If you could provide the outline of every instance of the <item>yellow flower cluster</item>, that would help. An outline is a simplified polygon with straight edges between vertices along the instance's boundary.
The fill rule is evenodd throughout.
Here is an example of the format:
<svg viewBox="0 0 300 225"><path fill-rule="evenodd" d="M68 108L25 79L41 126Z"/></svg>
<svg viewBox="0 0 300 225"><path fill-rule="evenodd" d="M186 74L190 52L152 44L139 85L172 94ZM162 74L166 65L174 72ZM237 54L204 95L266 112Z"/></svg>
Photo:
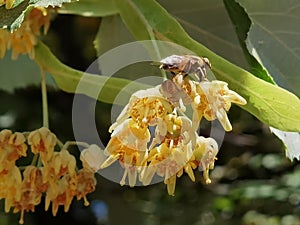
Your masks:
<svg viewBox="0 0 300 225"><path fill-rule="evenodd" d="M209 177L209 170L213 169L218 151L218 146L216 142L213 138L205 138L198 135L197 131L200 121L203 117L210 121L218 119L226 131L233 129L227 116L227 111L231 108L231 103L246 104L246 100L233 91L228 89L227 83L218 80L208 81L205 76L206 70L204 70L206 62L202 62L201 67L195 67L195 70L204 77L203 81L197 80L192 80L187 77L185 73L179 71L180 67L170 66L163 66L170 70L179 72L170 80L166 80L162 84L150 89L138 91L132 95L129 101L115 122L110 128L111 138L104 151L107 158L98 169L106 168L116 161L118 161L124 169L124 175L120 182L121 185L126 184L126 178L131 187L135 186L138 179L144 185L149 185L155 175L163 177L165 183L169 194L174 195L176 182L176 178L182 176L183 172L187 173L191 180L195 182L194 170L197 168L203 172L204 183L208 184L212 182ZM190 107L192 111L191 119L185 115L186 107ZM182 69L188 67L181 64ZM196 61L192 66L197 66Z"/></svg>
<svg viewBox="0 0 300 225"><path fill-rule="evenodd" d="M30 211L34 212L36 205L40 204L42 196L45 195L45 209L47 211L52 201L52 213L55 216L60 205L64 205L64 210L68 211L73 198L75 197L79 200L83 198L86 206L89 204L86 198L87 194L95 191L96 181L93 171L88 167L83 166L83 168L79 170L76 169L76 158L63 148L58 153L54 149L57 143L57 137L47 128L43 127L31 132L27 135L18 132L13 133L9 130L2 130L0 133L0 199L5 199L5 211L9 212L12 207L14 213L21 212L21 218L19 223L23 224L24 211ZM29 146L35 158L39 157L40 164L34 159L32 165L26 166L21 175L21 169L16 166L16 161L21 157L27 156L27 150Z"/></svg>
<svg viewBox="0 0 300 225"><path fill-rule="evenodd" d="M0 29L0 59L4 57L7 50L12 49L12 59L17 59L19 54L28 54L31 59L33 59L35 55L34 54L34 47L38 41L37 36L40 35L40 30L42 26L45 34L50 26L50 16L44 8L33 8L30 12L26 17L20 28L11 32L5 29ZM10 1L7 1L6 4L7 5ZM0 0L0 5L2 1Z"/></svg>
<svg viewBox="0 0 300 225"><path fill-rule="evenodd" d="M11 9L13 7L15 0L0 0L0 6L5 5L6 9Z"/></svg>

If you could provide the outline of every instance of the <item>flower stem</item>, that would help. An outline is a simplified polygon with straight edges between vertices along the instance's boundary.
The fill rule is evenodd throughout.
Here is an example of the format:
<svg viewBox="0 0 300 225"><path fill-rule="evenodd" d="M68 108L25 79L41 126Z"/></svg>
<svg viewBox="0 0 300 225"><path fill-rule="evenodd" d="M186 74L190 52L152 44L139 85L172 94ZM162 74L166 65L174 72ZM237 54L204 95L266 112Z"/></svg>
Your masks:
<svg viewBox="0 0 300 225"><path fill-rule="evenodd" d="M63 148L66 149L68 149L68 147L73 145L80 146L85 147L83 148L88 148L90 145L84 142L72 141L68 141L64 144Z"/></svg>
<svg viewBox="0 0 300 225"><path fill-rule="evenodd" d="M48 105L47 94L46 79L46 75L44 70L42 69L44 68L40 68L41 70L41 85L42 99L42 103L43 119L43 126L48 128L49 127L48 110Z"/></svg>
<svg viewBox="0 0 300 225"><path fill-rule="evenodd" d="M36 153L33 157L31 164L32 166L36 166L38 163L39 159L39 155L37 154Z"/></svg>

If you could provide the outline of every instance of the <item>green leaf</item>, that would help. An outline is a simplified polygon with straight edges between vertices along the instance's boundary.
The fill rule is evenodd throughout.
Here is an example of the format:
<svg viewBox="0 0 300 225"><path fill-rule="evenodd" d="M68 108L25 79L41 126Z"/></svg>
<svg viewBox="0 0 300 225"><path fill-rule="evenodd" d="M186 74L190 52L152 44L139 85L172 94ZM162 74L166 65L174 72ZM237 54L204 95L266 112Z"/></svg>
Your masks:
<svg viewBox="0 0 300 225"><path fill-rule="evenodd" d="M40 73L40 69L37 64L26 55L20 55L17 60L11 60L11 50L5 55L5 57L0 60L0 90L6 91L11 93L17 89L21 88L25 88L32 85L40 86L41 78ZM57 88L53 80L49 75L46 80L47 84L53 88Z"/></svg>
<svg viewBox="0 0 300 225"><path fill-rule="evenodd" d="M258 62L254 56L249 53L246 43L248 32L250 28L251 22L248 16L242 7L234 0L224 0L224 3L228 11L228 13L232 21L236 28L236 32L238 36L241 45L245 56L250 66L250 72L256 76L266 81L274 84L275 83L273 79L268 73L264 67Z"/></svg>
<svg viewBox="0 0 300 225"><path fill-rule="evenodd" d="M300 160L300 147L299 149L300 143L300 133L296 132L286 132L273 128L271 128L271 131L282 141L285 146L286 150L286 156L291 160L293 160L295 158L298 160Z"/></svg>
<svg viewBox="0 0 300 225"><path fill-rule="evenodd" d="M249 51L260 61L273 77L276 83L300 96L300 53L299 49L300 37L300 9L298 1L290 0L285 1L277 0L253 1L241 0L237 0L240 5L244 7L252 23L247 40L247 46Z"/></svg>
<svg viewBox="0 0 300 225"><path fill-rule="evenodd" d="M1 6L0 9L0 19L1 17L0 24L0 28L4 28L8 29L12 31L19 28L24 20L26 14L30 12L34 7L44 7L46 8L50 6L55 7L61 7L63 3L67 3L72 1L70 0L25 0L12 9L7 10L6 8L5 10L5 6Z"/></svg>
<svg viewBox="0 0 300 225"><path fill-rule="evenodd" d="M20 55L17 60L11 60L10 54L6 54L4 58L0 60L0 89L8 92L12 92L18 88L23 88L29 85L40 85L40 70L36 64L26 55Z"/></svg>
<svg viewBox="0 0 300 225"><path fill-rule="evenodd" d="M46 8L50 6L55 7L61 7L63 3L69 3L73 0L30 0L30 4L35 7L42 7Z"/></svg>
<svg viewBox="0 0 300 225"><path fill-rule="evenodd" d="M226 9L222 0L215 1L199 0L172 0L172 3L164 0L159 0L158 2L180 23L188 34L195 40L201 43L216 53L230 61L248 70L249 67L238 39L233 25L229 17Z"/></svg>
<svg viewBox="0 0 300 225"><path fill-rule="evenodd" d="M191 38L187 34L177 21L169 15L167 11L163 8L154 0L115 0L119 9L122 18L134 37L139 40L148 39L153 35L158 39L171 41L192 50L196 54L200 56L204 55L209 58L213 66L213 71L218 79L226 81L231 89L239 93L247 100L248 104L244 108L265 123L278 129L289 131L300 131L300 101L295 95L281 88L257 78L250 73L224 59Z"/></svg>
<svg viewBox="0 0 300 225"><path fill-rule="evenodd" d="M153 39L154 34L151 28L151 24L147 21L146 16L136 5L134 2L125 0L126 1L118 0L114 0L119 10L119 12L123 20L123 21L127 26L131 32L134 37L138 40L149 40Z"/></svg>
<svg viewBox="0 0 300 225"><path fill-rule="evenodd" d="M64 5L59 9L58 10L59 13L66 14L72 14L84 16L89 17L102 17L117 14L118 12L116 7L113 1L111 0L80 0L80 1L69 4Z"/></svg>
<svg viewBox="0 0 300 225"><path fill-rule="evenodd" d="M249 54L248 49L245 42L248 37L248 32L250 28L251 22L249 18L244 9L237 3L233 0L224 0L230 15L237 28L237 32L246 55L249 62L252 66L252 70L251 71L259 77L267 81L268 81L267 77L260 71L265 72L261 70L262 66L258 66L260 65L257 60L261 60L259 57L255 58L253 55ZM291 161L295 158L299 160L300 158L300 152L299 147L300 141L300 137L299 133L295 132L287 132L276 129L271 127L271 131L282 141L285 147L286 151L286 155ZM272 78L269 82L274 82ZM258 68L258 70L255 69ZM259 55L254 55L257 56Z"/></svg>
<svg viewBox="0 0 300 225"><path fill-rule="evenodd" d="M24 16L27 9L28 11L28 8L29 0L25 0L27 1L24 1L14 8L9 10L6 9L4 5L0 7L0 19L1 17L0 24L0 28L6 28L12 30L17 29L20 25L24 19Z"/></svg>
<svg viewBox="0 0 300 225"><path fill-rule="evenodd" d="M100 26L94 42L95 47L98 56L102 55L104 53L109 50L129 42L134 41L134 39L122 21L119 15L112 15L114 16L110 16L102 18Z"/></svg>
<svg viewBox="0 0 300 225"><path fill-rule="evenodd" d="M61 63L43 43L39 42L39 43L35 48L35 59L38 64L46 71L50 73L53 77L56 83L61 90L71 93L84 94L93 98L96 98L101 101L108 103L125 104L122 102L114 102L116 96L122 91L122 95L130 96L134 92L141 89L149 88L148 85L143 84L125 79L110 77L87 73L73 69ZM80 89L77 88L80 83ZM100 95L99 95L100 89L101 91ZM123 87L128 86L125 88Z"/></svg>

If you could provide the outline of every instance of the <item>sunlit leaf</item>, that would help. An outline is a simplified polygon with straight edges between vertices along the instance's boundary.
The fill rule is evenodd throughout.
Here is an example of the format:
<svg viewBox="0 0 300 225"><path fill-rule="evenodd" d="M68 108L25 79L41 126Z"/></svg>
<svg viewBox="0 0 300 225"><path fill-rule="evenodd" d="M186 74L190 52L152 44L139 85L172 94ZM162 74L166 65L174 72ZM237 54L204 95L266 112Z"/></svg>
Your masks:
<svg viewBox="0 0 300 225"><path fill-rule="evenodd" d="M117 14L117 9L113 1L111 0L81 0L70 4L66 4L61 7L58 11L59 13L66 14L72 14L84 16L89 17L100 17L112 15Z"/></svg>
<svg viewBox="0 0 300 225"><path fill-rule="evenodd" d="M246 43L246 41L251 24L251 22L248 16L242 7L234 0L224 0L224 3L228 11L228 13L236 28L236 32L243 50L245 56L249 64L250 68L250 72L256 76L266 81L271 83L275 83L273 79L266 70L257 60L254 56L249 53Z"/></svg>
<svg viewBox="0 0 300 225"><path fill-rule="evenodd" d="M284 1L278 0L252 1L242 0L237 0L245 9L252 22L247 41L247 45L250 52L260 61L273 77L278 85L292 91L300 97L300 50L299 46L300 40L300 8L299 1L293 0L288 0Z"/></svg>
<svg viewBox="0 0 300 225"><path fill-rule="evenodd" d="M206 0L172 0L172 3L164 0L157 1L180 23L188 34L195 40L204 45L219 55L240 66L247 69L249 67L242 49L240 45L233 25L229 17L223 2L223 0L208 1Z"/></svg>
<svg viewBox="0 0 300 225"><path fill-rule="evenodd" d="M245 109L267 124L282 130L293 131L300 131L300 100L294 95L286 90L266 82L257 78L250 73L236 66L219 56L191 38L187 34L176 20L168 14L169 13L154 0L115 0L119 9L122 18L134 37L140 40L152 38L154 34L156 39L171 41L187 48L201 56L204 55L209 58L213 66L213 71L218 79L228 82L230 88L241 94L249 103L243 108Z"/></svg>
<svg viewBox="0 0 300 225"><path fill-rule="evenodd" d="M284 144L286 148L286 156L291 160L295 159L300 160L300 133L296 132L286 132L273 128L271 128L271 130Z"/></svg>
<svg viewBox="0 0 300 225"><path fill-rule="evenodd" d="M46 8L50 6L53 7L61 7L63 3L69 3L73 0L30 0L30 5L33 5L35 7L44 7Z"/></svg>

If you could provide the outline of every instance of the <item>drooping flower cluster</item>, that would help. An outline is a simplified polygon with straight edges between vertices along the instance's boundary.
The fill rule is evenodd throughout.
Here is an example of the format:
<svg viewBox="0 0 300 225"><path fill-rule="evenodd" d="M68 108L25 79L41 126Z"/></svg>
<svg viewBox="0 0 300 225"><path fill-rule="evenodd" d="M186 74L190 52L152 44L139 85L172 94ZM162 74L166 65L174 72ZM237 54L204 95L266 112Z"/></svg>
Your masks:
<svg viewBox="0 0 300 225"><path fill-rule="evenodd" d="M108 157L99 168L106 168L117 160L124 169L124 173L120 183L122 185L126 184L126 177L131 187L135 186L137 181L149 186L154 176L163 177L169 194L174 195L176 179L186 172L191 180L195 182L194 169L202 170L205 184L211 183L208 170L213 169L218 151L218 145L213 138L206 138L199 136L197 132L202 117L210 121L218 119L226 131L230 131L232 127L226 113L231 108L231 103L246 104L246 100L236 93L228 88L227 83L218 80L208 81L206 77L206 69L211 66L207 58L190 57L186 59L178 55L173 62L171 58L161 63L175 63L171 65L162 64L161 68L171 71L174 75L172 79L164 81L161 85L145 90L141 90L134 93L114 124L110 128L111 138L104 152ZM188 106L193 112L191 118L184 114ZM190 71L196 73L198 80L189 79ZM194 61L189 62L189 58ZM184 59L185 61L176 62Z"/></svg>
<svg viewBox="0 0 300 225"><path fill-rule="evenodd" d="M94 175L95 171L92 170L83 163L83 168L79 170L76 169L76 160L74 156L69 153L66 149L62 148L59 152L54 150L57 143L57 137L48 128L42 127L40 129L30 132L28 136L18 132L13 133L9 130L2 130L0 133L0 199L5 199L5 211L9 212L12 207L14 213L21 212L20 224L23 224L24 211L30 211L34 212L36 205L40 204L43 195L45 198L45 210L47 210L52 202L52 213L55 216L60 205L64 205L64 210L68 211L73 198L76 197L78 201L83 198L86 206L89 204L86 198L87 194L95 191L96 181ZM33 161L32 165L25 166L23 172L16 166L16 161L21 157L26 157L28 146L34 155L34 159L40 158Z"/></svg>
<svg viewBox="0 0 300 225"><path fill-rule="evenodd" d="M11 9L13 7L15 0L0 0L0 6L5 5L6 10L7 9Z"/></svg>
<svg viewBox="0 0 300 225"><path fill-rule="evenodd" d="M41 35L40 34L40 30L43 26L43 33L46 34L50 25L50 15L45 8L39 8L35 8L31 10L29 14L28 14L20 27L12 32L5 29L0 29L0 59L4 57L7 50L12 49L12 59L17 59L19 54L28 54L32 60L35 56L34 51L34 47L38 42L37 36ZM10 1L6 1L6 6L12 2ZM1 6L1 0L0 3Z"/></svg>

